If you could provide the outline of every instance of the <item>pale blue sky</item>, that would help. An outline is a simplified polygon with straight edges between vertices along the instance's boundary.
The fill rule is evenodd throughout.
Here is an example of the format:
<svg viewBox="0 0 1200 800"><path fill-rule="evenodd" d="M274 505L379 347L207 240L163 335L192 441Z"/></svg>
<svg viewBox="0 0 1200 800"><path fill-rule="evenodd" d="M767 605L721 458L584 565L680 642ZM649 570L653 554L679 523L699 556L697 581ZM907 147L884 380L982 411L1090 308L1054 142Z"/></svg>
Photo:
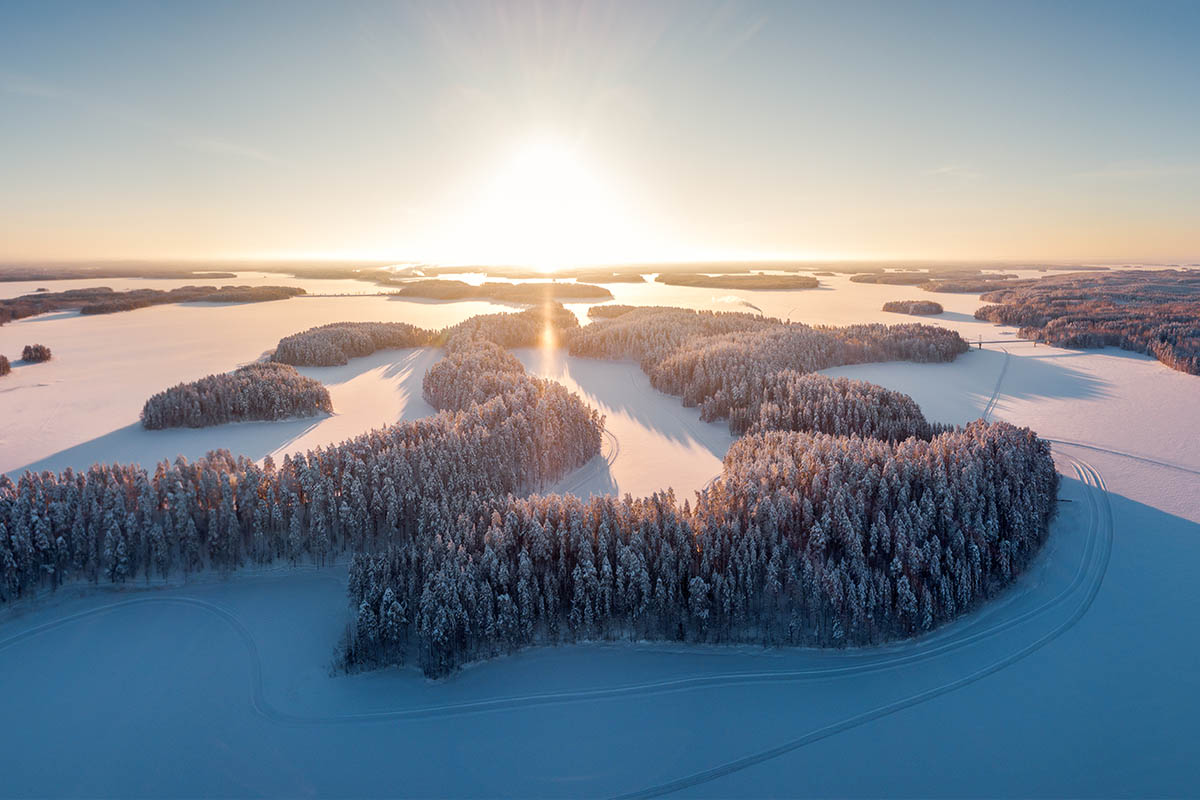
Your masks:
<svg viewBox="0 0 1200 800"><path fill-rule="evenodd" d="M1200 3L588 3L0 2L0 258L114 258L314 255L455 261L579 261L778 257L1200 261Z"/></svg>

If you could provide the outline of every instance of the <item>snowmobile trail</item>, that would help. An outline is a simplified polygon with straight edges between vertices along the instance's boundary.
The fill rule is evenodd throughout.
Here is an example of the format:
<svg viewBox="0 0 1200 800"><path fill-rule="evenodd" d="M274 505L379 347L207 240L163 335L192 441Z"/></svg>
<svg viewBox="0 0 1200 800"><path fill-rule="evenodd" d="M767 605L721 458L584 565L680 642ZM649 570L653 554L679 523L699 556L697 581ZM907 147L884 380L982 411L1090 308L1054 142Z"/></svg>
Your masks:
<svg viewBox="0 0 1200 800"><path fill-rule="evenodd" d="M1086 593L1070 617L1046 633L1014 652L958 679L845 719L841 721L815 730L771 748L671 781L620 795L620 799L657 797L710 782L792 752L807 745L936 698L979 681L1020 661L1058 638L1077 624L1087 613L1099 592L1111 556L1114 522L1109 496L1102 477L1091 465L1081 461L1073 461L1079 479L1088 487L1091 529L1100 539L1100 546L1089 568L1093 577Z"/></svg>

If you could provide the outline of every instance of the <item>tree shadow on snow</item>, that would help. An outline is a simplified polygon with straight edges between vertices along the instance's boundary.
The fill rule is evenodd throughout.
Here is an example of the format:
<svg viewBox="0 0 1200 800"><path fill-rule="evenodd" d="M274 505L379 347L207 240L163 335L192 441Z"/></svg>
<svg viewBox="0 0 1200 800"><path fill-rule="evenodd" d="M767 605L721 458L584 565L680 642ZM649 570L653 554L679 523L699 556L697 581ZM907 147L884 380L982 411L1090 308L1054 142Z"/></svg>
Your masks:
<svg viewBox="0 0 1200 800"><path fill-rule="evenodd" d="M673 443L682 445L697 444L708 450L719 459L723 458L729 444L729 436L725 422L707 423L698 419L698 410L684 408L679 397L665 394L650 386L648 378L635 363L627 361L615 361L569 356L563 351L542 360L539 351L526 349L514 351L531 372L571 385L577 385L587 403L598 407L601 412L610 416L617 413L628 416L645 429Z"/></svg>
<svg viewBox="0 0 1200 800"><path fill-rule="evenodd" d="M153 431L144 429L140 423L131 424L8 472L14 478L27 470L37 472L48 470L59 472L68 467L81 471L96 463L119 464L138 464L152 470L154 465L163 460L174 461L179 454L192 461L215 449L227 448L234 456L241 455L258 460L298 439L330 416L323 414L312 418L267 422L232 423L195 429L179 428Z"/></svg>
<svg viewBox="0 0 1200 800"><path fill-rule="evenodd" d="M28 470L38 472L45 470L60 471L68 466L80 471L96 463L137 463L149 468L163 460L173 461L179 454L192 461L215 449L228 449L234 456L242 455L257 461L274 452L295 452L288 444L296 442L330 419L331 415L323 414L309 418L275 421L232 423L195 429L183 428L149 431L136 422L10 471L14 477ZM394 391L408 396L402 419L411 419L437 413L422 400L421 382L428 366L442 357L441 351L432 347L400 350L386 350L333 367L303 367L298 370L332 388L348 383L380 368L383 381L400 380ZM363 424L362 430L347 432L348 436L363 433L384 423Z"/></svg>
<svg viewBox="0 0 1200 800"><path fill-rule="evenodd" d="M421 395L420 384L428 368L443 357L443 352L437 347L381 350L367 356L352 359L345 365L325 367L298 367L299 373L317 380L330 387L347 383L369 372L383 368L382 378L387 379L399 378L406 382L416 379L416 397Z"/></svg>

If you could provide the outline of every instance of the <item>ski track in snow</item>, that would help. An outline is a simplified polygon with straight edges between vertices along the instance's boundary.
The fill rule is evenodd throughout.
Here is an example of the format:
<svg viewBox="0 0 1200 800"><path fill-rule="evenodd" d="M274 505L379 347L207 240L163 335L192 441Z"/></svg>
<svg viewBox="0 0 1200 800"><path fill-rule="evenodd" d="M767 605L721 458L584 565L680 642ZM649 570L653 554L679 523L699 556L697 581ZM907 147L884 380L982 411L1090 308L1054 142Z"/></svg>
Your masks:
<svg viewBox="0 0 1200 800"><path fill-rule="evenodd" d="M571 481L566 485L557 485L552 488L552 492L558 494L565 494L576 493L596 476L610 470L620 453L620 443L618 437L606 427L603 431L604 441L602 445L601 459L592 458L588 464L564 478L562 482Z"/></svg>

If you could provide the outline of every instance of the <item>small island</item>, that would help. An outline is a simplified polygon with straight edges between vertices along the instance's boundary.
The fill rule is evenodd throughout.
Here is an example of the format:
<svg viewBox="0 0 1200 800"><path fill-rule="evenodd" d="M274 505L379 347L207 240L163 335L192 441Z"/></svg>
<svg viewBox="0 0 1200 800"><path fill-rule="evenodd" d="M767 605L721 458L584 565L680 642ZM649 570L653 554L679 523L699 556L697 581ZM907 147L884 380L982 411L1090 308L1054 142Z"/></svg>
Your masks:
<svg viewBox="0 0 1200 800"><path fill-rule="evenodd" d="M923 316L940 314L944 312L943 306L937 302L922 300L898 300L886 302L881 309L886 312Z"/></svg>
<svg viewBox="0 0 1200 800"><path fill-rule="evenodd" d="M311 417L321 413L332 413L332 403L327 389L319 381L300 375L293 366L268 362L247 365L230 373L210 375L190 383L182 383L152 396L146 401L141 416L143 426L150 430L180 427L197 428L242 421L271 421L290 418Z"/></svg>

